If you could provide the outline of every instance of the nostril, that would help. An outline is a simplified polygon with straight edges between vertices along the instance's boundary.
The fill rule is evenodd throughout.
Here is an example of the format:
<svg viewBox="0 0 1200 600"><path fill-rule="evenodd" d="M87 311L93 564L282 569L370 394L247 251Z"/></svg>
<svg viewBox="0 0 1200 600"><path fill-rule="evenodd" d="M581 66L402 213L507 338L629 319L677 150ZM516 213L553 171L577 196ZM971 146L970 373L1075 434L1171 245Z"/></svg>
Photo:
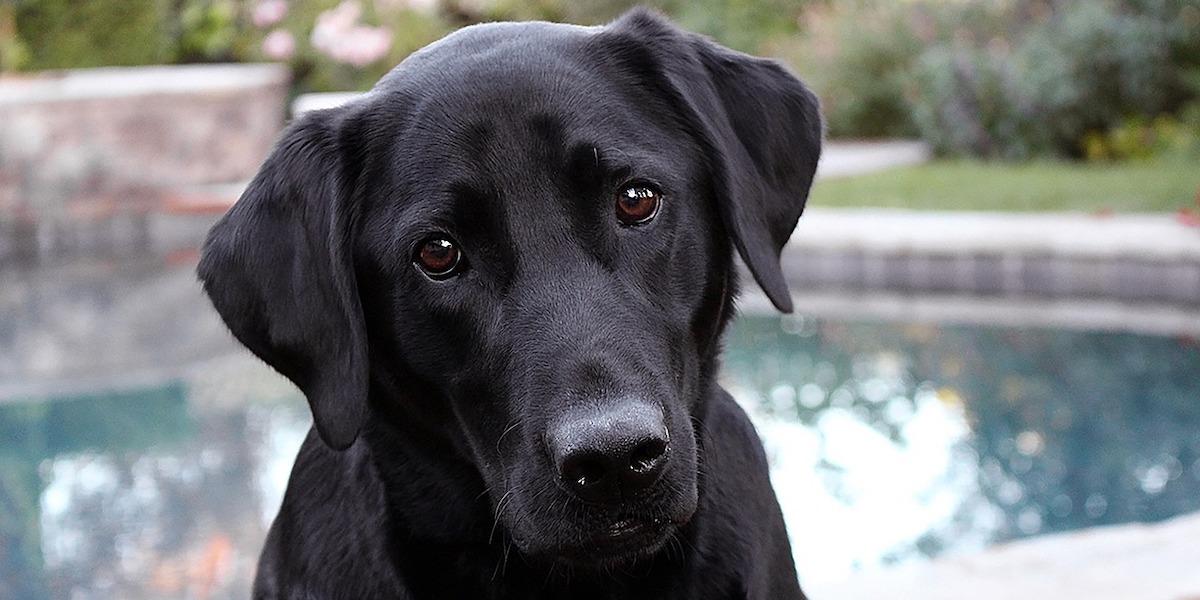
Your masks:
<svg viewBox="0 0 1200 600"><path fill-rule="evenodd" d="M648 473L658 467L667 448L667 444L665 440L659 439L652 439L644 442L635 447L630 454L629 467L633 472L640 474Z"/></svg>
<svg viewBox="0 0 1200 600"><path fill-rule="evenodd" d="M599 483L605 478L607 469L601 459L584 455L586 456L571 457L564 461L560 473L563 480L579 488L591 487Z"/></svg>

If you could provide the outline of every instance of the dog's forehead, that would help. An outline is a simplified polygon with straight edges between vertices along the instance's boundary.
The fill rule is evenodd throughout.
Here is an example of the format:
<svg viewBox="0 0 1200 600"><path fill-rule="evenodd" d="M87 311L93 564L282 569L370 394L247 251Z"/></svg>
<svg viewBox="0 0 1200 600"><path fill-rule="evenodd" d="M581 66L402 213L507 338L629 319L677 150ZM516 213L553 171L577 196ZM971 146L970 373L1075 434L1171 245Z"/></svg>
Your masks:
<svg viewBox="0 0 1200 600"><path fill-rule="evenodd" d="M410 188L449 187L465 181L511 189L533 183L539 177L582 159L611 163L660 159L666 147L661 138L671 135L662 124L675 122L656 103L649 90L629 89L629 81L615 76L589 54L588 42L595 28L523 23L470 27L414 55L385 78L375 90L404 101L382 104L380 122L391 124L390 134L396 136L398 169Z"/></svg>
<svg viewBox="0 0 1200 600"><path fill-rule="evenodd" d="M413 53L377 83L374 89L394 89L412 83L423 85L440 80L451 79L465 70L481 65L492 69L537 64L538 60L560 56L587 43L590 38L603 28L540 22L492 23L474 25L463 28Z"/></svg>
<svg viewBox="0 0 1200 600"><path fill-rule="evenodd" d="M513 123L537 114L542 124L566 120L574 133L591 125L607 131L626 126L633 130L644 129L647 123L635 124L628 113L641 112L651 103L649 86L638 86L636 76L622 71L613 55L616 42L601 34L607 29L541 22L483 24L464 28L412 54L377 84L374 91L405 98L409 106L408 122L445 131L486 129L493 123Z"/></svg>
<svg viewBox="0 0 1200 600"><path fill-rule="evenodd" d="M565 34L556 26L547 23L545 29L556 34L538 33L541 29L528 33L518 24L477 29L481 35L465 36L461 32L423 52L427 57L397 67L392 84L412 101L410 121L419 126L437 128L452 134L474 136L481 130L525 125L533 117L544 130L569 120L576 130L601 118L617 116L602 114L618 109L612 82L587 54L584 48L588 37L568 27ZM451 43L461 35L463 42Z"/></svg>
<svg viewBox="0 0 1200 600"><path fill-rule="evenodd" d="M466 240L492 239L496 248L572 243L568 240L590 240L588 230L612 207L604 200L612 187L632 178L679 185L698 168L689 136L680 132L679 120L654 86L638 86L636 79L615 71L596 51L595 29L537 23L489 25L469 28L415 54L376 87L376 97L393 100L376 103L376 132L389 139L390 151L373 156L389 183L381 187L393 212L389 219L405 239L441 229Z"/></svg>

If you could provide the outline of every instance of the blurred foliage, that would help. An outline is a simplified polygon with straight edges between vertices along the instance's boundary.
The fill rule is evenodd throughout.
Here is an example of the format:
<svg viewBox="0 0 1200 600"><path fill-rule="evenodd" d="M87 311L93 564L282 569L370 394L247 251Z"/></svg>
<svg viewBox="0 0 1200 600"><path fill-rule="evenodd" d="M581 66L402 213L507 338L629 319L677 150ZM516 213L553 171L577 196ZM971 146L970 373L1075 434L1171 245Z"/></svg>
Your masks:
<svg viewBox="0 0 1200 600"><path fill-rule="evenodd" d="M14 6L7 4L0 4L0 72L16 70L23 66L28 61L28 51L24 43L17 34Z"/></svg>
<svg viewBox="0 0 1200 600"><path fill-rule="evenodd" d="M945 153L1008 158L1053 154L1075 157L1083 153L1083 142L1089 132L1106 131L1133 115L1153 116L1178 110L1189 94L1186 76L1198 66L1185 52L1173 57L1172 42L1186 42L1187 32L1173 27L1174 14L1132 11L1132 6L1109 2L1064 2L1061 9L1037 14L1022 32L1010 40L988 39L984 44L961 39L927 50L914 67L913 115L923 136Z"/></svg>
<svg viewBox="0 0 1200 600"><path fill-rule="evenodd" d="M1177 118L1167 115L1161 115L1152 119L1139 115L1127 119L1107 132L1091 132L1084 137L1083 146L1085 157L1090 160L1146 159L1158 156L1176 157L1181 159L1200 158L1200 102L1193 102L1181 111L1181 116Z"/></svg>
<svg viewBox="0 0 1200 600"><path fill-rule="evenodd" d="M742 51L778 56L804 77L823 99L830 134L835 137L921 136L943 154L1013 159L1041 156L1120 158L1175 148L1190 130L1180 111L1200 96L1200 0L648 0L643 3L667 13L680 24ZM534 19L602 24L638 3L631 0L312 0L151 0L133 3L122 0L19 0L0 6L0 70L35 69L157 63L280 60L292 66L296 92L365 89L408 54L457 27L484 21ZM1141 149L1129 149L1130 142L1150 136L1157 140Z"/></svg>
<svg viewBox="0 0 1200 600"><path fill-rule="evenodd" d="M238 32L238 6L232 1L189 1L178 5L175 38L176 51L174 59L179 62L204 62L230 60L237 60L239 53L234 50Z"/></svg>
<svg viewBox="0 0 1200 600"><path fill-rule="evenodd" d="M27 69L136 65L169 62L173 59L170 39L163 35L171 7L167 1L123 2L112 1L82 2L71 0L18 0L12 9L16 27L16 38L11 42L0 42L0 46L17 42L28 52L15 66Z"/></svg>
<svg viewBox="0 0 1200 600"><path fill-rule="evenodd" d="M907 70L925 46L915 23L910 22L915 13L910 5L869 0L847 0L815 4L803 15L805 35L776 38L769 43L767 51L791 64L820 95L830 135L836 137L887 137L915 135L916 129L909 115L909 107L905 97Z"/></svg>
<svg viewBox="0 0 1200 600"><path fill-rule="evenodd" d="M438 12L418 11L403 0L364 2L363 20L392 32L387 52L367 65L347 65L322 54L309 45L318 15L341 4L335 0L321 0L287 3L280 22L256 26L252 16L259 3L249 0L152 0L144 2L127 2L123 0L98 0L82 3L71 0L21 0L13 5L0 5L0 68L6 71L141 65L145 64L285 60L294 68L296 92L365 89L410 53L452 30L452 21ZM264 52L263 41L273 31L287 32L295 42L295 50L286 57L273 57Z"/></svg>
<svg viewBox="0 0 1200 600"><path fill-rule="evenodd" d="M1130 119L1149 119L1176 114L1200 93L1200 0L978 0L970 2L923 0L902 3L879 0L836 0L813 5L804 16L807 31L775 49L811 81L823 98L832 136L868 137L917 133L943 154L1018 159L1045 155L1076 157L1087 155L1087 146Z"/></svg>

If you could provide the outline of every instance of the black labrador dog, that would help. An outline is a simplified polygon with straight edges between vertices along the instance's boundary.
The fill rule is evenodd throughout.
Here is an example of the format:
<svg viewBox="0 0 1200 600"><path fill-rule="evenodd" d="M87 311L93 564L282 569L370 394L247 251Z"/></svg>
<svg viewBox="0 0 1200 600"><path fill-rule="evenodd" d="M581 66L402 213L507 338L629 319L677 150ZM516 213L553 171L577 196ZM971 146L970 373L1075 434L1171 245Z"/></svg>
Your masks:
<svg viewBox="0 0 1200 600"><path fill-rule="evenodd" d="M218 311L240 342L300 387L312 407L315 429L303 444L260 560L255 598L403 598L408 599L595 598L802 599L760 440L747 417L716 381L721 334L730 319L736 288L734 247L778 310L792 310L778 257L805 204L820 152L822 127L815 95L777 64L728 50L640 9L602 28L530 22L470 26L410 56L363 97L343 107L309 113L291 125L239 201L209 234L198 275Z"/></svg>

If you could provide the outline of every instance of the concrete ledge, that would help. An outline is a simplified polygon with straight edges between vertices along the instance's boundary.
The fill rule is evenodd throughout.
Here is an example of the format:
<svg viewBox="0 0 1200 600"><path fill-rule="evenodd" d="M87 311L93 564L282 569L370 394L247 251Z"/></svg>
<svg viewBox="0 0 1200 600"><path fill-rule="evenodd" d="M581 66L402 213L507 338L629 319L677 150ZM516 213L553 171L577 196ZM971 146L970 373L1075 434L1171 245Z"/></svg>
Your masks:
<svg viewBox="0 0 1200 600"><path fill-rule="evenodd" d="M937 293L1009 298L1020 297L1166 303L1191 307L1200 306L1200 230L1181 224L1172 215L1138 215L1097 217L1081 214L1066 214L921 212L866 209L813 209L805 213L783 254L785 273L794 290L885 291L900 293Z"/></svg>
<svg viewBox="0 0 1200 600"><path fill-rule="evenodd" d="M929 145L923 142L914 140L848 141L838 140L825 142L817 173L817 179L852 176L895 167L916 165L928 161L932 155Z"/></svg>
<svg viewBox="0 0 1200 600"><path fill-rule="evenodd" d="M53 72L32 77L0 77L0 208L7 204L51 202L52 192L66 193L112 181L125 185L189 185L249 180L271 146L282 124L288 76L286 69L277 65L203 65L193 66L114 68Z"/></svg>
<svg viewBox="0 0 1200 600"><path fill-rule="evenodd" d="M1153 525L1123 525L1041 537L999 546L979 553L858 575L845 582L813 584L805 588L812 599L873 600L888 598L920 598L928 600L997 600L1017 598L1028 600L1083 598L1090 600L1200 600L1200 548L1200 514L1191 514Z"/></svg>
<svg viewBox="0 0 1200 600"><path fill-rule="evenodd" d="M227 64L92 68L41 72L33 75L6 75L0 78L0 106L106 98L116 98L148 95L205 94L228 92L238 93L258 89L265 85L288 85L289 75L287 68L281 64L261 63L257 64Z"/></svg>
<svg viewBox="0 0 1200 600"><path fill-rule="evenodd" d="M849 320L875 320L918 323L978 325L1000 327L1037 327L1091 331L1125 332L1163 336L1186 335L1200 337L1200 307L1183 307L1165 304L1130 303L1103 299L1049 299L1023 298L1019 299L936 294L901 294L879 291L868 294L832 291L801 291L792 295L796 313L804 316ZM748 282L737 304L743 313L772 314L776 311L767 298Z"/></svg>
<svg viewBox="0 0 1200 600"><path fill-rule="evenodd" d="M1122 258L1156 260L1200 260L1200 228L1188 227L1169 214L1139 214L1096 216L1080 213L1022 213L894 210L890 209L829 209L814 207L806 211L790 241L791 248L819 247L828 250L857 250L876 253L961 255L966 254L1013 254L1092 258Z"/></svg>

